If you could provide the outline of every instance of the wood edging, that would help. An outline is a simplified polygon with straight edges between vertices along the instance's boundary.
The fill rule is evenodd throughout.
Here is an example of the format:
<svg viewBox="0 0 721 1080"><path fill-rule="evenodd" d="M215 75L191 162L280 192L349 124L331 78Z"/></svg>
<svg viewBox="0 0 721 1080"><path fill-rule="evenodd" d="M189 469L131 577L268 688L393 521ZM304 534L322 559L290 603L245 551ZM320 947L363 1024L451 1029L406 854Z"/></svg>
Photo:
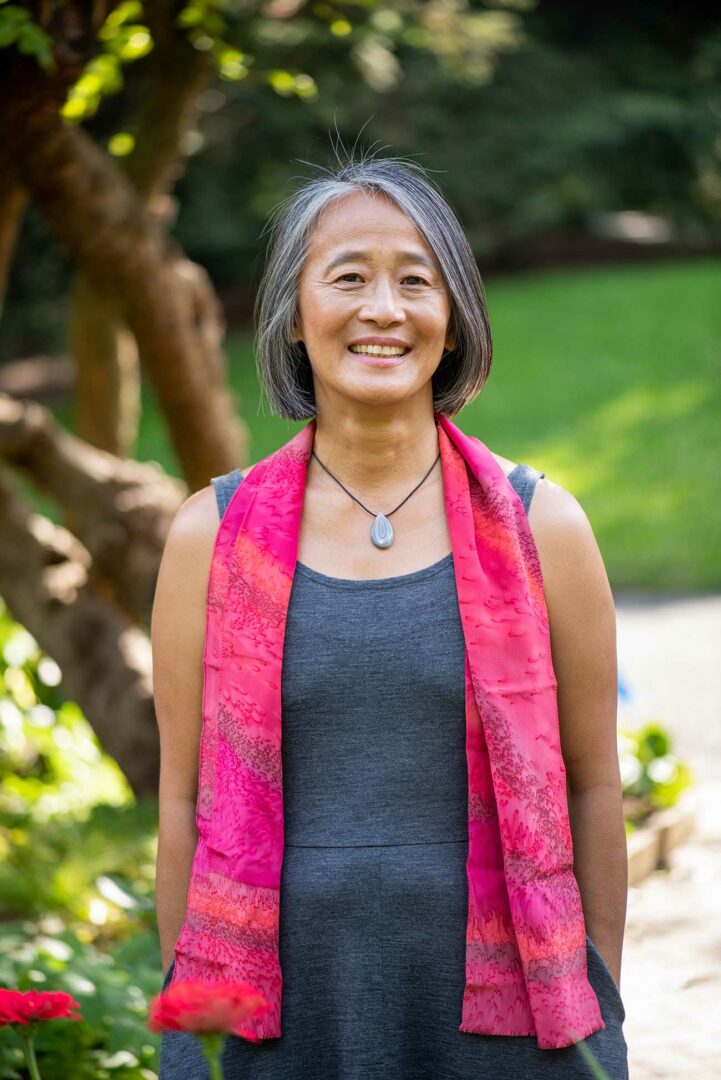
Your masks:
<svg viewBox="0 0 721 1080"><path fill-rule="evenodd" d="M669 868L671 853L695 831L696 823L696 799L693 790L684 793L675 806L654 812L643 825L627 836L628 866L628 887L637 885L656 870Z"/></svg>

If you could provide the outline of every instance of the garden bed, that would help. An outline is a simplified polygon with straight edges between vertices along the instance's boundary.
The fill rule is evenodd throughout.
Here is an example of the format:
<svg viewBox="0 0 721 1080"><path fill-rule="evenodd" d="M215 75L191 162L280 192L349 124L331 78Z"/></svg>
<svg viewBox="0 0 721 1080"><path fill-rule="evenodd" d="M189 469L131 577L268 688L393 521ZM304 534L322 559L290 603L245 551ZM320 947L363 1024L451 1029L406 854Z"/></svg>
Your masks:
<svg viewBox="0 0 721 1080"><path fill-rule="evenodd" d="M649 813L638 826L627 837L628 863L628 883L630 887L638 884L656 870L669 868L672 852L694 832L696 819L696 801L694 789L683 793L676 805Z"/></svg>

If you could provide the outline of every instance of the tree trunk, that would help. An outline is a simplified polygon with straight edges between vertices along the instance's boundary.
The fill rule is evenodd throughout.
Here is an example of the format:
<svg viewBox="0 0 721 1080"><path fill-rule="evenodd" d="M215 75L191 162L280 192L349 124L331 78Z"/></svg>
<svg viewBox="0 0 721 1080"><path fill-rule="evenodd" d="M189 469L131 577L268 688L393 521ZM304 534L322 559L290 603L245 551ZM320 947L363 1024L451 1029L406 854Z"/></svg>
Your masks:
<svg viewBox="0 0 721 1080"><path fill-rule="evenodd" d="M2 313L9 275L9 270L27 199L27 193L7 168L0 173L0 314Z"/></svg>
<svg viewBox="0 0 721 1080"><path fill-rule="evenodd" d="M214 61L211 55L193 48L186 35L175 27L176 0L160 0L147 12L155 45L147 60L148 78L138 116L131 126L135 131L135 145L131 154L120 163L149 210L167 226L171 201L166 197L182 170L185 154L182 142L196 119L198 98L213 75ZM78 374L74 399L74 431L85 441L120 456L131 456L135 447L141 408L140 388L141 380L137 345L122 316L122 306L114 296L98 288L81 272L75 283L71 321L71 344Z"/></svg>
<svg viewBox="0 0 721 1080"><path fill-rule="evenodd" d="M126 617L148 627L160 561L170 523L189 492L184 484L167 476L158 465L116 458L81 441L56 422L51 412L34 402L18 402L0 393L0 458L60 507L65 522L90 558L87 574L94 588ZM0 544L0 573L6 580L10 569L3 570L4 544ZM83 663L82 653L75 660Z"/></svg>
<svg viewBox="0 0 721 1080"><path fill-rule="evenodd" d="M83 441L117 456L130 457L136 445L141 406L141 377L136 342L121 317L121 308L115 296L92 285L90 279L82 273L76 277L73 287L70 326L70 338L75 368L75 380L73 429Z"/></svg>
<svg viewBox="0 0 721 1080"><path fill-rule="evenodd" d="M4 66L0 80L0 139L22 182L47 223L86 275L103 290L116 295L138 345L140 356L166 420L172 442L184 474L193 490L206 486L212 476L228 471L246 461L247 435L237 420L226 384L225 362L221 347L223 327L219 303L205 272L190 263L141 203L135 190L109 157L80 129L66 126L59 115L56 99L47 91L48 78L33 64L18 56Z"/></svg>

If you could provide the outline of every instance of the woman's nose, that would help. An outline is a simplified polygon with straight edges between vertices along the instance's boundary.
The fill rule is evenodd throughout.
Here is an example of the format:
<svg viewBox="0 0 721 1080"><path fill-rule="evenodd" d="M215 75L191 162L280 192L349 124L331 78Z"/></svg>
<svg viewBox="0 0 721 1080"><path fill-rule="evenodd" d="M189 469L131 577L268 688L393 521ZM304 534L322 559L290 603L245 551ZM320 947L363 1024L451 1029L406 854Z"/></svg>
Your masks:
<svg viewBox="0 0 721 1080"><path fill-rule="evenodd" d="M405 317L403 306L394 286L390 282L379 280L371 285L369 294L365 298L360 317L373 319L377 321L402 321Z"/></svg>

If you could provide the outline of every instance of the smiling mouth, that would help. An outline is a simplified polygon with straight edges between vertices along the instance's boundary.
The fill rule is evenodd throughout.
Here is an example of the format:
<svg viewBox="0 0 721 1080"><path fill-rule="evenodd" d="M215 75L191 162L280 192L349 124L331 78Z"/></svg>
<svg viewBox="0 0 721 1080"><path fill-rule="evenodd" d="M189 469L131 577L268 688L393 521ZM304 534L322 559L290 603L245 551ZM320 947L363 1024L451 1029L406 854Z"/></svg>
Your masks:
<svg viewBox="0 0 721 1080"><path fill-rule="evenodd" d="M392 349L394 352L373 353L377 355L400 355L410 350L411 346L381 346L370 343L360 343L358 344L353 344L348 347L350 351L354 351L365 354L370 350L385 350Z"/></svg>
<svg viewBox="0 0 721 1080"><path fill-rule="evenodd" d="M412 350L410 348L401 354L392 354L388 355L359 353L354 352L350 349L347 350L349 354L361 363L368 366L383 367L393 367L398 366L405 360Z"/></svg>
<svg viewBox="0 0 721 1080"><path fill-rule="evenodd" d="M394 363L403 359L412 351L410 346L401 351L386 352L374 351L364 351L362 346L357 346L354 348L348 347L348 352L357 358L365 360L382 361Z"/></svg>

